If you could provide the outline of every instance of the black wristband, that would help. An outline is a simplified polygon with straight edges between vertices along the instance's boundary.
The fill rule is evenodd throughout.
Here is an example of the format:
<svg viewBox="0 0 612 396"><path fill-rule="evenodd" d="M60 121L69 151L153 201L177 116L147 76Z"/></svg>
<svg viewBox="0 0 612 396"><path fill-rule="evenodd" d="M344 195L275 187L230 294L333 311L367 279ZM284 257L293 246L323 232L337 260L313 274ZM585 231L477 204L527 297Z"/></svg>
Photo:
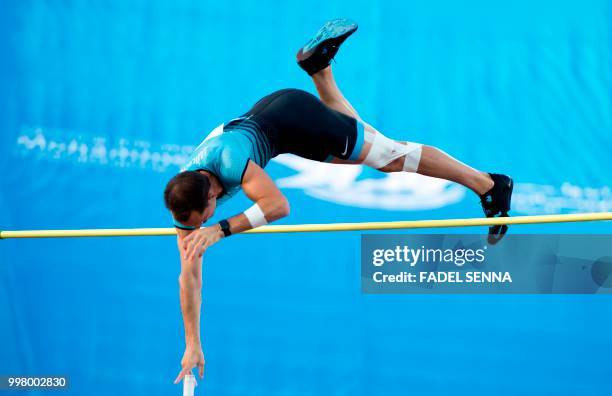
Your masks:
<svg viewBox="0 0 612 396"><path fill-rule="evenodd" d="M232 235L231 231L230 230L230 226L228 221L224 219L219 222L220 227L225 237Z"/></svg>

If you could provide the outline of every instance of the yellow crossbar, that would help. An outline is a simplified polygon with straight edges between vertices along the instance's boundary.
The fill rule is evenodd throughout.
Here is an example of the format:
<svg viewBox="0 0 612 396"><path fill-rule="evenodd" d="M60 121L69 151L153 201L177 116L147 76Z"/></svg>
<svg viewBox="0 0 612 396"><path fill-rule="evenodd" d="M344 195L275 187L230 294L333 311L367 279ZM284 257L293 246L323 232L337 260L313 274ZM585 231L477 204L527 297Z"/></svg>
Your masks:
<svg viewBox="0 0 612 396"><path fill-rule="evenodd" d="M378 222L346 223L318 224L280 225L265 226L244 232L248 234L311 232L360 231L406 229L431 228L462 227L500 225L536 224L574 222L601 221L612 220L612 212L552 215L486 218L449 219ZM175 228L135 228L133 229L91 229L69 230L38 230L0 231L0 239L19 238L50 238L83 237L156 236L176 235Z"/></svg>

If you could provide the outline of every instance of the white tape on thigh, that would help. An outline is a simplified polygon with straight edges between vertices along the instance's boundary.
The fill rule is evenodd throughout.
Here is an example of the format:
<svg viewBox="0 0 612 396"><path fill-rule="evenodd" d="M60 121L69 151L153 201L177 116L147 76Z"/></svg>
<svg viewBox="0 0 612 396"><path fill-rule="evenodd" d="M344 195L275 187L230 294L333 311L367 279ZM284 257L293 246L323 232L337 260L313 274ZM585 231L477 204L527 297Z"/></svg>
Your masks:
<svg viewBox="0 0 612 396"><path fill-rule="evenodd" d="M370 150L363 163L377 169L382 168L398 158L406 156L404 163L403 170L410 172L415 172L418 166L420 159L422 145L410 142L400 143L388 138L376 131L373 135L367 136L366 141L371 141L371 145Z"/></svg>
<svg viewBox="0 0 612 396"><path fill-rule="evenodd" d="M417 172L418 167L420 160L422 152L422 144L415 143L411 142L404 142L407 151L406 154L403 167L403 171L408 172Z"/></svg>
<svg viewBox="0 0 612 396"><path fill-rule="evenodd" d="M248 209L244 213L248 220L252 228L256 228L268 224L263 212L258 205L259 204L255 204Z"/></svg>

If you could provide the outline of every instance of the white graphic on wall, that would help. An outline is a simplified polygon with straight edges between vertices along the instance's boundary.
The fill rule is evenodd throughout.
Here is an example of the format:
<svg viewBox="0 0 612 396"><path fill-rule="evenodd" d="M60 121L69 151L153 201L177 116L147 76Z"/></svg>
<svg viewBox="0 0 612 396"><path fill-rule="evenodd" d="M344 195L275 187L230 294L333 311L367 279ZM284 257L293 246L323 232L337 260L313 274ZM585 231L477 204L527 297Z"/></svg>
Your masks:
<svg viewBox="0 0 612 396"><path fill-rule="evenodd" d="M184 164L195 147L191 145L163 144L157 144L144 140L130 140L123 138L112 140L105 137L91 136L66 130L37 128L24 128L17 139L18 152L23 155L27 155L42 159L49 159L65 161L81 164L100 165L124 168L139 168L162 172L179 167Z"/></svg>
<svg viewBox="0 0 612 396"><path fill-rule="evenodd" d="M274 162L290 168L297 173L275 180L279 187L286 189L299 189L309 196L338 204L357 207L390 210L421 210L441 208L469 198L477 199L471 192L456 184L443 180L405 173L382 174L378 177L364 177L365 167L349 165L335 165L307 160L293 155L282 155L275 158ZM105 166L138 169L157 172L179 171L195 147L191 145L161 144L140 139L132 140L121 138L115 140L66 130L37 127L23 128L16 141L17 152L20 156L46 161L59 161L72 163L76 166ZM559 186L516 182L512 199L512 210L517 214L547 214L581 212L612 211L612 190L608 187L579 186L566 182Z"/></svg>
<svg viewBox="0 0 612 396"><path fill-rule="evenodd" d="M518 213L529 215L568 213L601 212L612 211L612 190L609 186L599 187L582 187L565 182L560 186L526 183L516 183L512 197L512 209Z"/></svg>

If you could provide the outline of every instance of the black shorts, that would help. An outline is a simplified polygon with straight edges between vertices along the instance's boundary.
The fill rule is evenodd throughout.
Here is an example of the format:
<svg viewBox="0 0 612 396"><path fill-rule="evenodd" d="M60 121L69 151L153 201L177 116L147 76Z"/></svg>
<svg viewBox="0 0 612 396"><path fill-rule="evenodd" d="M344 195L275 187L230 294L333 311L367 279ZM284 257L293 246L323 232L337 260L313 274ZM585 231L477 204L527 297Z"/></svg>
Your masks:
<svg viewBox="0 0 612 396"><path fill-rule="evenodd" d="M291 153L306 158L318 161L329 161L334 157L349 160L356 160L360 154L364 138L364 127L362 123L353 118L329 108L316 97L308 92L296 89L284 89L275 92L261 99L243 116L255 121L261 128L267 137L271 146L273 156L284 153Z"/></svg>

